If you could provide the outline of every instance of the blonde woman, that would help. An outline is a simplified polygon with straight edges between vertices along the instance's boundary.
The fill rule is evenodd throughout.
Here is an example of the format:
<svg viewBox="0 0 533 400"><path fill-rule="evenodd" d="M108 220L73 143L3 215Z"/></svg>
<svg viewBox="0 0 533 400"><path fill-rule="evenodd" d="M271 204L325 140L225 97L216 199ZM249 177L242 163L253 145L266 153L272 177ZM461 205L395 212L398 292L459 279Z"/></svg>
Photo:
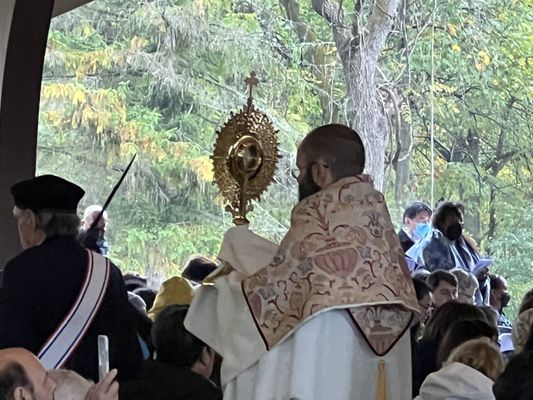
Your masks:
<svg viewBox="0 0 533 400"><path fill-rule="evenodd" d="M513 326L512 335L512 340L514 348L516 354L522 352L525 345L528 339L533 322L533 309L529 309L519 314Z"/></svg>
<svg viewBox="0 0 533 400"><path fill-rule="evenodd" d="M452 398L456 400L495 400L492 390L493 383L504 370L504 362L496 345L487 337L467 341L453 350L443 368L427 377L422 386L419 395L415 400L447 400Z"/></svg>

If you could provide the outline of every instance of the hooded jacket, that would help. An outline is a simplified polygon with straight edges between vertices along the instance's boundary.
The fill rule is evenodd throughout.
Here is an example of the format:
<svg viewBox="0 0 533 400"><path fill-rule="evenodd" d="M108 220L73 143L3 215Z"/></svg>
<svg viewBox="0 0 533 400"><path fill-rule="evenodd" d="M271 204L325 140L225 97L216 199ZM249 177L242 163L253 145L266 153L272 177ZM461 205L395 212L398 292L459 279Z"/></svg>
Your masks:
<svg viewBox="0 0 533 400"><path fill-rule="evenodd" d="M440 370L429 375L424 382L420 390L420 395L414 400L496 400L492 392L493 381L482 373L462 363L454 362L445 366Z"/></svg>

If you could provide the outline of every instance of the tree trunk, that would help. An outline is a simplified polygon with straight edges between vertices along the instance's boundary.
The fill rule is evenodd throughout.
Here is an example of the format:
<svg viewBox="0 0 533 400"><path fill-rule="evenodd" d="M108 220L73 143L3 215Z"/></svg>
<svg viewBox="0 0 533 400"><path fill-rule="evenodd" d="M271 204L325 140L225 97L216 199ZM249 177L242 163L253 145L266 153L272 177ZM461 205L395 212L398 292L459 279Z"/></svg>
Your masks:
<svg viewBox="0 0 533 400"><path fill-rule="evenodd" d="M410 167L412 144L412 128L409 122L404 119L402 115L399 115L400 126L395 128L397 129L396 152L393 157L392 161L396 177L394 185L395 201L399 207L404 207L409 187L410 173ZM405 99L404 101L408 104L409 100Z"/></svg>
<svg viewBox="0 0 533 400"><path fill-rule="evenodd" d="M379 0L363 6L358 2L352 21L347 23L345 19L342 2L337 6L327 0L312 0L313 9L330 23L338 54L342 63L347 87L347 116L349 124L361 135L366 148L366 170L373 178L377 189L382 190L384 181L385 154L389 132L384 108L380 101L375 81L375 75L378 65L378 59L390 32L393 20L397 13L400 0Z"/></svg>
<svg viewBox="0 0 533 400"><path fill-rule="evenodd" d="M369 60L365 62L365 56L350 57L349 64L349 70L346 74L346 81L348 89L347 116L350 124L361 136L365 145L366 163L366 169L374 179L375 186L380 190L383 188L384 180L385 155L388 137L388 125L384 110L379 101L374 79L374 73L377 65Z"/></svg>

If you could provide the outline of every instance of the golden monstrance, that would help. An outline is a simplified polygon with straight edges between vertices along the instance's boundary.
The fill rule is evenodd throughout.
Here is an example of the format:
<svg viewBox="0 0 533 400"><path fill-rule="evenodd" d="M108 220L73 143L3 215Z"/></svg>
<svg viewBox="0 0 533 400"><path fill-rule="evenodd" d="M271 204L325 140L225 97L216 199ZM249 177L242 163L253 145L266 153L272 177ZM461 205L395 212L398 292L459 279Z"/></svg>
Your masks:
<svg viewBox="0 0 533 400"><path fill-rule="evenodd" d="M277 132L267 115L254 107L252 94L254 88L259 82L254 71L245 81L249 89L249 95L247 103L239 113L230 113L230 118L218 132L213 155L214 175L215 181L222 195L228 202L226 208L234 217L233 222L238 226L249 222L246 217L247 213L252 210L251 200L258 199L273 180L274 175L279 157L278 151Z"/></svg>

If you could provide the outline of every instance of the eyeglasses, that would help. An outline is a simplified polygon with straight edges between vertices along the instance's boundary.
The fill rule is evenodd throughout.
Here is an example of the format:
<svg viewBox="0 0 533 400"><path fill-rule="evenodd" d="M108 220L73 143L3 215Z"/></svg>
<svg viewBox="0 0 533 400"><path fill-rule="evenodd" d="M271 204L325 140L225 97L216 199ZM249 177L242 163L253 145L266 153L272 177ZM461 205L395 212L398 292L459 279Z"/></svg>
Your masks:
<svg viewBox="0 0 533 400"><path fill-rule="evenodd" d="M290 171L291 176L295 179L298 179L301 173L300 169L297 167L292 167Z"/></svg>

